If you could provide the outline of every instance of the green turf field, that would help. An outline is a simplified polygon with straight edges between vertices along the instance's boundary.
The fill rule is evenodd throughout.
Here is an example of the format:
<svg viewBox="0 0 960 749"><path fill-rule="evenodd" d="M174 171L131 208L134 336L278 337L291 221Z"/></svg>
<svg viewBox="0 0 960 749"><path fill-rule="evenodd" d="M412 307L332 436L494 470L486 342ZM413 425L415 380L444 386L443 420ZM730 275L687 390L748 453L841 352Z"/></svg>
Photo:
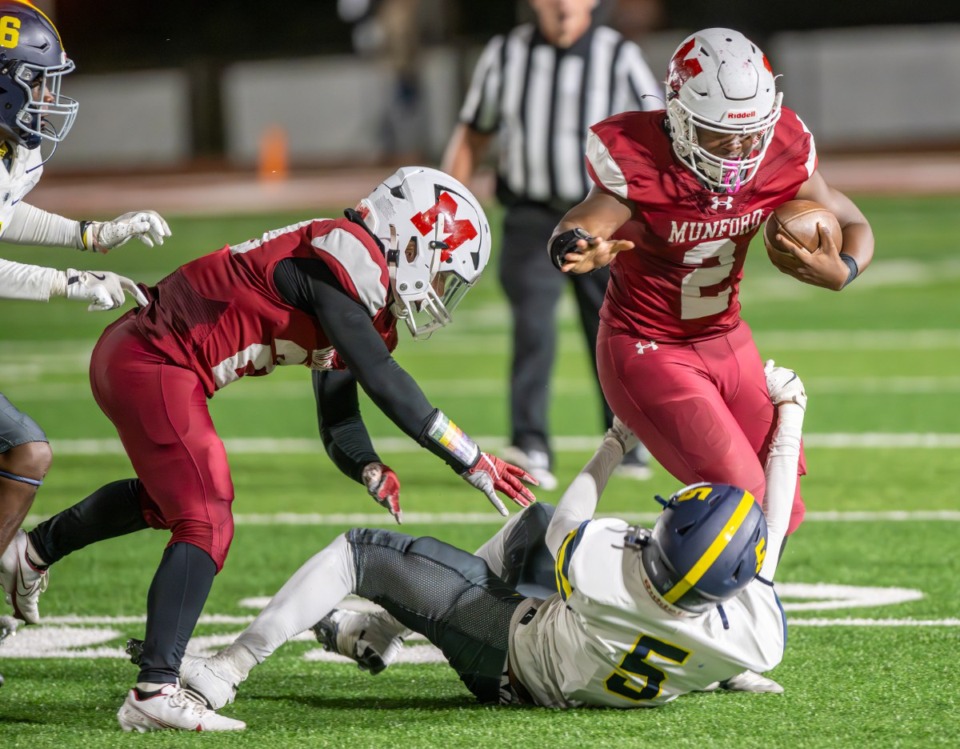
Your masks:
<svg viewBox="0 0 960 749"><path fill-rule="evenodd" d="M778 576L791 627L785 660L772 674L786 689L785 695L707 694L688 696L656 711L560 711L479 708L451 670L435 663L401 663L372 678L348 664L315 659L319 649L305 640L291 643L253 673L225 714L246 720L250 728L240 736L123 735L114 716L137 671L120 656L125 638L142 635L145 594L166 537L150 531L81 551L56 566L41 604L45 625L24 629L0 649L0 670L8 679L0 694L0 747L230 746L283 747L494 747L514 745L697 747L954 747L960 745L960 540L960 334L958 309L960 197L861 198L878 236L877 262L841 295L805 286L773 270L758 242L749 262L741 297L762 353L801 373L810 399L805 426L809 475L803 482L810 517L791 541ZM229 448L236 487L237 534L226 568L214 585L195 644L213 649L224 644L305 559L349 525L391 523L360 487L339 475L319 448L308 371L290 368L233 385L212 401L212 413ZM0 302L0 390L43 426L54 443L55 463L33 509L37 517L59 511L103 483L130 474L112 429L91 398L85 372L89 350L112 313L89 313L76 304L59 299L47 304ZM493 268L458 310L455 325L421 344L402 339L397 359L416 377L431 400L490 450L502 445L506 427L507 315ZM495 531L499 519L482 495L404 437L367 402L364 410L385 460L400 474L407 529L473 548ZM170 219L173 237L162 249L128 245L103 258L64 251L1 248L6 259L119 271L151 283L191 257L308 216L286 215ZM576 473L599 435L596 395L570 301L564 308L561 356L556 370L552 416L561 486ZM650 496L677 488L660 469L652 482L613 479L601 507L604 513L647 518L656 508ZM426 645L414 642L408 650L430 661Z"/></svg>

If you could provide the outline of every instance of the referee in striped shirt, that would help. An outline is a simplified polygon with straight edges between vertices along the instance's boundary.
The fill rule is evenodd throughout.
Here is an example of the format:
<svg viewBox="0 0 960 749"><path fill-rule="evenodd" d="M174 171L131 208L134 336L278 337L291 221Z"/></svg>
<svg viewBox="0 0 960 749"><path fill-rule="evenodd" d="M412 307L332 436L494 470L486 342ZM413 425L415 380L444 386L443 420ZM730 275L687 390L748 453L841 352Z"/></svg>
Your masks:
<svg viewBox="0 0 960 749"><path fill-rule="evenodd" d="M589 126L622 110L663 108L662 88L644 61L639 47L612 29L592 23L592 12L597 0L529 0L537 19L490 40L479 60L455 130L445 152L442 169L467 184L495 136L498 142L497 197L505 209L502 246L499 253L499 278L510 304L513 321L513 351L510 388L511 444L502 457L527 469L548 490L556 488L548 426L549 380L556 352L556 308L567 283L573 284L581 322L596 373L596 342L600 310L609 276L607 267L586 275L563 274L552 266L545 248L553 230L566 211L585 197L590 187L583 154ZM646 451L642 446L625 457L619 473L637 478L650 477ZM603 421L609 428L613 415L603 401Z"/></svg>

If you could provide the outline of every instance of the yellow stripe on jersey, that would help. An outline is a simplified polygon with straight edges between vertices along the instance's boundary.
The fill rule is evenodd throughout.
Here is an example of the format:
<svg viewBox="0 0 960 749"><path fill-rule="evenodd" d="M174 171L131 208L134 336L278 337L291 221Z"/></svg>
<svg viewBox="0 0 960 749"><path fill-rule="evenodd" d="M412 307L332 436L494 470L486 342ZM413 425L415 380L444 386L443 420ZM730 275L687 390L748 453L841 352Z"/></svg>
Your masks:
<svg viewBox="0 0 960 749"><path fill-rule="evenodd" d="M670 604L675 603L695 585L725 549L734 536L748 514L755 499L750 492L745 491L741 501L723 529L697 561L686 574L664 597Z"/></svg>
<svg viewBox="0 0 960 749"><path fill-rule="evenodd" d="M582 523L567 535L558 550L555 567L556 587L563 600L567 600L572 591L572 586L568 580L570 560L583 535L583 531L590 520Z"/></svg>

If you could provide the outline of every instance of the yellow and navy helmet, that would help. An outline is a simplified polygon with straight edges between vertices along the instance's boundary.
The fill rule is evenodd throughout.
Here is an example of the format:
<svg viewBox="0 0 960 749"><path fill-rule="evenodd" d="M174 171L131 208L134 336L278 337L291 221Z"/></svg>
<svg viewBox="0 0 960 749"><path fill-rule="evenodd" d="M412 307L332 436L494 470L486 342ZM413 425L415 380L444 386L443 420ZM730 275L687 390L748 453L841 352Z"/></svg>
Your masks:
<svg viewBox="0 0 960 749"><path fill-rule="evenodd" d="M702 483L684 487L667 501L657 498L665 506L653 529L627 541L639 547L644 571L653 587L666 603L685 611L699 613L738 594L758 575L766 553L767 527L762 510L751 493L731 485Z"/></svg>
<svg viewBox="0 0 960 749"><path fill-rule="evenodd" d="M74 69L74 64L65 54L58 31L46 15L30 3L23 0L0 0L0 138L34 149L44 141L58 143L64 139L73 124L78 108L77 102L60 94L61 78Z"/></svg>

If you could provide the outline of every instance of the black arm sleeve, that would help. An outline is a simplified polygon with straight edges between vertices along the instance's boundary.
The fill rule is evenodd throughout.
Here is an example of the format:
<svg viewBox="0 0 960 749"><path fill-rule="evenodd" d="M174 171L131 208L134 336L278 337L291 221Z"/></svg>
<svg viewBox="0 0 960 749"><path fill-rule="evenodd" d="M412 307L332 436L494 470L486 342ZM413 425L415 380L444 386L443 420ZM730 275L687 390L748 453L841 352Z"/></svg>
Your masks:
<svg viewBox="0 0 960 749"><path fill-rule="evenodd" d="M287 302L317 319L335 349L346 364L351 374L379 409L393 421L402 431L449 463L456 470L460 472L468 468L425 436L436 411L411 376L394 360L364 307L344 291L326 264L318 259L290 258L278 264L274 277L278 291ZM357 461L363 459L359 447L363 438L369 445L369 436L358 439L356 431L358 421L361 426L358 403L354 409L354 429L344 426L350 441L342 443L340 431L331 431L331 435L347 460ZM335 393L342 388L324 388L322 394L330 403L318 403L318 412L324 419L328 407L345 419L344 404L332 404Z"/></svg>
<svg viewBox="0 0 960 749"><path fill-rule="evenodd" d="M373 445L360 413L356 380L348 370L336 371L315 371L313 375L313 387L316 401L318 425L321 438L328 455L340 471L361 484L363 467L372 462L382 462Z"/></svg>

